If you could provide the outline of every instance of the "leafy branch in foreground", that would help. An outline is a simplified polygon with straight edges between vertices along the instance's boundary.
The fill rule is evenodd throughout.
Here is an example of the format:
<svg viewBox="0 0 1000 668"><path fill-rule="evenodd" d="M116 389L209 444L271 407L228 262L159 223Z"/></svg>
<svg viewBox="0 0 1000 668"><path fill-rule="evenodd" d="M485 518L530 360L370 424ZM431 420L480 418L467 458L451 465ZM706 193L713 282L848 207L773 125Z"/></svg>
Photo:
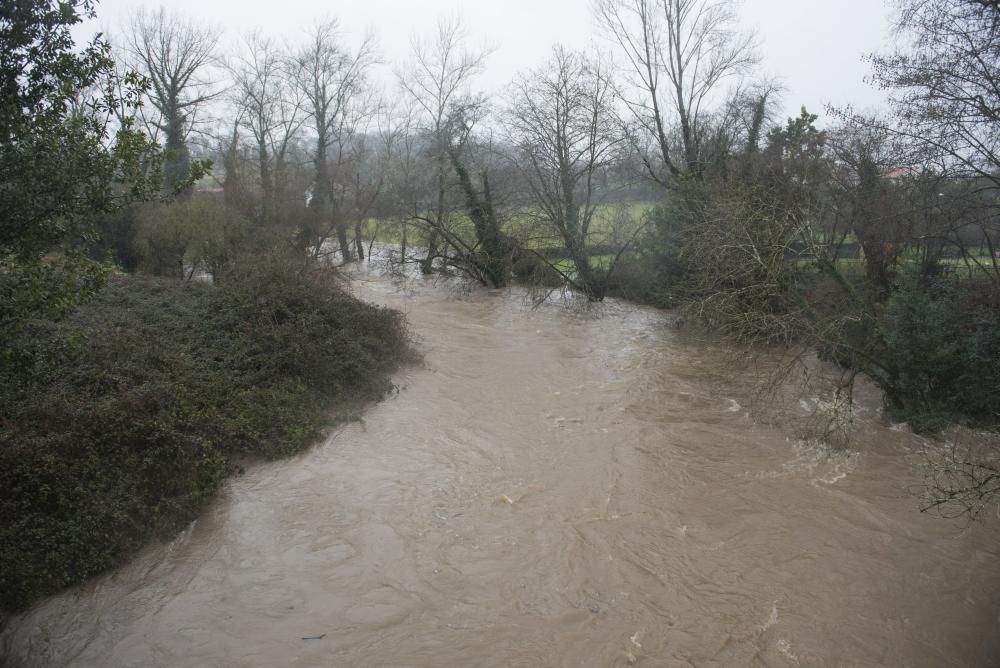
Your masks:
<svg viewBox="0 0 1000 668"><path fill-rule="evenodd" d="M116 72L108 43L97 37L77 53L69 29L94 12L91 0L13 0L0 9L0 93L0 209L4 216L0 230L0 357L0 361L9 361L26 322L38 318L58 318L95 293L108 269L83 253L95 237L95 217L114 211L129 202L150 197L158 191L162 155L159 148L133 126L129 110L138 106L148 84L141 76Z"/></svg>

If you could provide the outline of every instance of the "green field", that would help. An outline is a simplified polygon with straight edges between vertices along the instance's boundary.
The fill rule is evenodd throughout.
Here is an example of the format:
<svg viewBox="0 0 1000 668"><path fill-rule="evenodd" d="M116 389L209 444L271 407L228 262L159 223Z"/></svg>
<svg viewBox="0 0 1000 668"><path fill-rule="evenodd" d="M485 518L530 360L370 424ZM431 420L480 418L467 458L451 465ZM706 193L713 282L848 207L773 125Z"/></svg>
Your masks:
<svg viewBox="0 0 1000 668"><path fill-rule="evenodd" d="M653 202L644 201L602 205L596 209L588 234L587 244L591 246L605 244L617 245L629 240L635 228L642 223L645 213L653 206ZM501 213L505 232L517 239L526 247L535 249L561 247L564 243L552 226L541 219L538 213L530 210L513 210ZM364 223L364 236L366 240L374 239L379 242L399 245L402 241L402 225L399 221L371 218ZM452 212L446 225L448 231L471 245L475 242L474 227L465 212ZM426 242L426 233L421 224L412 222L408 224L407 243L418 247Z"/></svg>

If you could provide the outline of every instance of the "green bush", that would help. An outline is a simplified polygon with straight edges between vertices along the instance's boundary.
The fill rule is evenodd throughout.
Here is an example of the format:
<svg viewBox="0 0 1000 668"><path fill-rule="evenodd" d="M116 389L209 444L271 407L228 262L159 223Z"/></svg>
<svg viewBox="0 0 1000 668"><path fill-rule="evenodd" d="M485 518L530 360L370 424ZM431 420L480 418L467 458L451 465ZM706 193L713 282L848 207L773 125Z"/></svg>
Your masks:
<svg viewBox="0 0 1000 668"><path fill-rule="evenodd" d="M118 564L153 536L167 536L192 517L245 456L283 456L314 442L331 418L330 409L349 401L377 399L390 389L389 372L409 355L401 314L362 303L337 288L329 273L273 258L245 262L217 287L142 277L116 277L94 300L60 323L36 324L21 346L18 366L0 367L0 564L0 608L15 609Z"/></svg>
<svg viewBox="0 0 1000 668"><path fill-rule="evenodd" d="M675 282L665 275L658 263L660 256L655 256L642 251L637 251L624 254L610 275L604 277L607 295L662 308L673 308L677 303L674 296Z"/></svg>
<svg viewBox="0 0 1000 668"><path fill-rule="evenodd" d="M698 270L686 255L691 230L700 227L697 222L704 195L699 184L685 182L677 185L668 199L649 209L645 214L645 226L632 247L615 269L608 286L608 293L662 308L673 308L683 304L688 295L691 276Z"/></svg>
<svg viewBox="0 0 1000 668"><path fill-rule="evenodd" d="M905 280L888 301L884 310L882 328L885 333L886 355L898 376L886 387L888 403L895 417L909 422L916 431L934 430L956 421L964 421L976 426L995 427L1000 424L1000 298L995 287L980 281L941 278L929 281Z"/></svg>
<svg viewBox="0 0 1000 668"><path fill-rule="evenodd" d="M138 213L138 224L133 233L134 252L139 256L139 267L151 274L179 278L187 277L196 270L202 270L217 278L227 270L237 253L237 249L246 241L250 224L239 213L207 195L195 195L192 199L160 205L147 205Z"/></svg>
<svg viewBox="0 0 1000 668"><path fill-rule="evenodd" d="M96 237L87 253L96 260L110 262L124 271L131 273L137 270L142 260L136 238L139 222L140 205L127 206L118 211L98 216L95 220L95 229Z"/></svg>

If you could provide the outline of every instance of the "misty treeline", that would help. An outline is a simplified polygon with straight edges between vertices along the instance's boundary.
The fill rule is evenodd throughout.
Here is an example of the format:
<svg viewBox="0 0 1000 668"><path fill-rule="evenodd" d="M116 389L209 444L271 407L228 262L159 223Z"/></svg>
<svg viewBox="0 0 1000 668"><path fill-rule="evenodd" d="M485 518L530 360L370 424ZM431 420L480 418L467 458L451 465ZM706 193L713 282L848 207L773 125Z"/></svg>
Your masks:
<svg viewBox="0 0 1000 668"><path fill-rule="evenodd" d="M599 301L609 288L643 288L641 297L669 305L687 296L689 286L665 278L707 262L681 233L683 216L709 214L693 205L756 190L809 229L774 229L783 255L797 254L799 267L821 247L843 268L854 263L882 297L894 290L898 269L918 257L923 265L958 260L964 270L997 282L996 231L989 216L991 169L990 129L988 90L964 90L966 80L990 86L989 35L963 21L987 20L994 6L975 1L898 4L899 31L913 39L912 53L871 57L871 84L897 93L885 116L863 116L847 106L829 109L822 131L808 111L786 122L776 117L783 102L780 82L761 79L754 35L740 31L733 2L701 0L599 0L592 8L603 38L587 52L553 46L551 58L491 95L477 87L477 76L489 66L490 48L475 45L458 20L441 20L434 34L413 36L409 57L396 64L381 60L376 35L352 33L335 19L319 19L290 43L256 32L224 41L223 33L163 10L135 12L113 39L118 66L146 77L145 104L132 107L129 121L164 149L164 189L175 189L191 176L192 154L214 161L210 176L179 189L184 215L136 210L128 220L106 221L103 237L122 266L164 273L214 269L224 261L226 239L248 233L244 226L276 230L307 254L347 262L365 258L375 240L393 242L395 259L418 264L423 272L452 268L494 286L505 284L511 272L543 261L586 296ZM660 254L655 281L613 280L618 263L635 273L638 255ZM967 72L970 48L984 71ZM662 206L650 217L631 204ZM985 42L969 46L958 42L969 35Z"/></svg>
<svg viewBox="0 0 1000 668"><path fill-rule="evenodd" d="M147 103L133 108L128 120L164 148L163 188L179 193L166 207L134 206L100 222L101 248L125 268L185 278L207 271L215 276L247 236L290 245L316 261L351 262L369 256L376 241L393 243L386 259L398 266L415 265L424 273L457 272L494 287L505 286L513 273L567 281L593 299L601 299L615 258L642 223L630 212L627 201L653 197L654 189L635 177L639 170L608 57L554 48L551 61L519 77L507 90L509 104L500 104L474 85L488 63L490 48L473 45L459 20L440 20L434 34L413 36L408 60L393 64L382 62L374 35L352 35L334 19L318 19L292 44L254 32L223 50L221 33L164 10L137 12L123 28L115 50L122 67L139 73L148 80ZM211 159L211 176L192 184L191 167L203 167ZM594 250L603 250L600 267L591 267Z"/></svg>

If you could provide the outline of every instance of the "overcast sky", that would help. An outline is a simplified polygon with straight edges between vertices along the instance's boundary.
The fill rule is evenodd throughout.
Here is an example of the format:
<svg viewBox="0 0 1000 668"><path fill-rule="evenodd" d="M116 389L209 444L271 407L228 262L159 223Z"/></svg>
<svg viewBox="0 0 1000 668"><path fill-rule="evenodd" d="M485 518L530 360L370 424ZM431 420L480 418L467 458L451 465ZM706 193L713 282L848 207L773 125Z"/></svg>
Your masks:
<svg viewBox="0 0 1000 668"><path fill-rule="evenodd" d="M490 43L496 48L479 83L486 90L497 92L518 72L544 63L554 42L577 48L597 44L608 47L593 18L589 0L511 0L483 2L472 0L355 0L336 2L318 2L307 0L170 0L164 3L144 3L133 0L102 0L98 6L98 21L88 25L89 31L114 30L134 8L165 6L197 20L211 22L224 28L227 43L234 43L246 32L257 28L275 37L293 40L318 16L336 16L345 30L358 38L368 28L376 33L383 59L389 64L406 60L411 34L432 34L439 16L458 16L463 20L472 43ZM825 103L852 104L862 109L877 107L881 96L862 81L869 71L861 55L885 48L889 42L889 9L883 0L741 0L739 10L743 26L758 33L763 58L762 73L782 80L787 90L784 99L785 115L796 115L801 104L821 116Z"/></svg>

